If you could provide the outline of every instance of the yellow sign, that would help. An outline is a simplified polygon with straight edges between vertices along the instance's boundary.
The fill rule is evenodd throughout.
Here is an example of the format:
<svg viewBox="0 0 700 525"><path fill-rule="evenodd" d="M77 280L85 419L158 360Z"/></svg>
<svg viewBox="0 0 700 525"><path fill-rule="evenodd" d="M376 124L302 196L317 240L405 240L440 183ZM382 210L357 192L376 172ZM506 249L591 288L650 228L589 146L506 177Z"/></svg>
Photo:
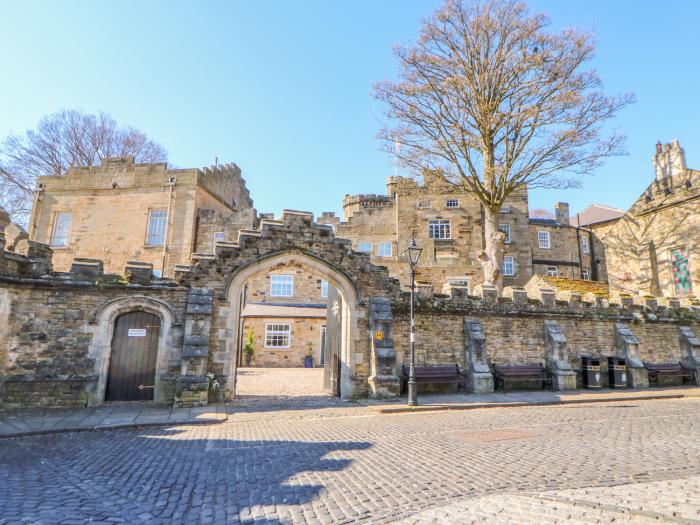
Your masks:
<svg viewBox="0 0 700 525"><path fill-rule="evenodd" d="M383 339L383 331L379 330L378 329L375 333L375 338L380 341Z"/></svg>

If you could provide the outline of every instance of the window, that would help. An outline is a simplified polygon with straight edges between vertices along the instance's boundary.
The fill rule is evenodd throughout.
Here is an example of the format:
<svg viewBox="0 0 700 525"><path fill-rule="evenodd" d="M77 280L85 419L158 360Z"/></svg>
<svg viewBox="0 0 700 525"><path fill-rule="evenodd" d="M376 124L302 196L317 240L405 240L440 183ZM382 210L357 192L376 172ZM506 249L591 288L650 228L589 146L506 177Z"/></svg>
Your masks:
<svg viewBox="0 0 700 525"><path fill-rule="evenodd" d="M161 278L162 276L162 271L159 269L156 269L152 270L152 273L155 278Z"/></svg>
<svg viewBox="0 0 700 525"><path fill-rule="evenodd" d="M430 206L430 202L427 200L421 200L417 202L417 208L429 208Z"/></svg>
<svg viewBox="0 0 700 525"><path fill-rule="evenodd" d="M547 269L547 275L553 277L557 277L558 275L558 268L555 266L548 266Z"/></svg>
<svg viewBox="0 0 700 525"><path fill-rule="evenodd" d="M459 205L459 200L457 199L447 199L446 203L446 207L449 208L457 208Z"/></svg>
<svg viewBox="0 0 700 525"><path fill-rule="evenodd" d="M429 220L429 237L435 239L451 239L451 229L449 220L438 219Z"/></svg>
<svg viewBox="0 0 700 525"><path fill-rule="evenodd" d="M504 256L503 267L503 276L515 276L515 265L513 256Z"/></svg>
<svg viewBox="0 0 700 525"><path fill-rule="evenodd" d="M589 271L588 269L582 269L581 272L581 276L583 280L590 280L590 276Z"/></svg>
<svg viewBox="0 0 700 525"><path fill-rule="evenodd" d="M677 297L684 297L692 295L693 291L690 270L689 259L690 255L688 247L678 247L671 250L671 261L673 278L676 290Z"/></svg>
<svg viewBox="0 0 700 525"><path fill-rule="evenodd" d="M582 238L581 236L581 243L582 251L584 254L588 254L590 252L589 239L587 236L583 236Z"/></svg>
<svg viewBox="0 0 700 525"><path fill-rule="evenodd" d="M55 218L52 238L51 243L51 247L64 247L69 245L69 236L72 219L72 214L69 212L58 212Z"/></svg>
<svg viewBox="0 0 700 525"><path fill-rule="evenodd" d="M323 298L327 298L328 296L328 288L329 284L328 281L322 279L321 282L321 297Z"/></svg>
<svg viewBox="0 0 700 525"><path fill-rule="evenodd" d="M149 212L148 227L147 232L146 245L153 246L162 246L165 242L165 236L167 216L167 210L150 210Z"/></svg>
<svg viewBox="0 0 700 525"><path fill-rule="evenodd" d="M544 249L550 249L550 233L546 231L538 231L537 233L539 248Z"/></svg>
<svg viewBox="0 0 700 525"><path fill-rule="evenodd" d="M266 324L265 339L265 348L290 348L291 325L289 324Z"/></svg>
<svg viewBox="0 0 700 525"><path fill-rule="evenodd" d="M214 242L224 241L225 237L225 232L215 232L214 235Z"/></svg>
<svg viewBox="0 0 700 525"><path fill-rule="evenodd" d="M505 237L504 241L506 245L511 243L511 228L509 224L500 224L499 227L500 231L504 233Z"/></svg>
<svg viewBox="0 0 700 525"><path fill-rule="evenodd" d="M388 257L392 256L392 243L390 242L379 242L377 248L377 255L381 257Z"/></svg>
<svg viewBox="0 0 700 525"><path fill-rule="evenodd" d="M294 280L293 275L270 275L270 297L293 297L293 286Z"/></svg>
<svg viewBox="0 0 700 525"><path fill-rule="evenodd" d="M370 242L359 242L358 245L358 251L366 253L371 254L372 250L372 243Z"/></svg>
<svg viewBox="0 0 700 525"><path fill-rule="evenodd" d="M500 213L508 213L510 212L510 208L509 204L503 204L501 208Z"/></svg>

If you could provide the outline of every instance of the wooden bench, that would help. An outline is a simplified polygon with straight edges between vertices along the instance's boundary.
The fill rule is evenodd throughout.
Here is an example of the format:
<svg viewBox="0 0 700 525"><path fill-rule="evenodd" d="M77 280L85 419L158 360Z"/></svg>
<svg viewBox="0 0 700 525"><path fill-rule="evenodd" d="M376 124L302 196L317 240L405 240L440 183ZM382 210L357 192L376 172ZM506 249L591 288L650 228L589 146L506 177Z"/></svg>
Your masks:
<svg viewBox="0 0 700 525"><path fill-rule="evenodd" d="M494 363L492 366L493 368L496 389L500 385L505 393L507 390L506 385L508 381L532 381L541 382L543 388L547 385L553 386L551 375L540 363L535 364L513 365L498 365Z"/></svg>
<svg viewBox="0 0 700 525"><path fill-rule="evenodd" d="M437 384L456 384L458 393L460 388L463 384L458 365L449 365L445 366L414 367L414 376L416 384L430 383ZM403 392L405 392L408 384L410 367L403 364L402 368L403 380Z"/></svg>
<svg viewBox="0 0 700 525"><path fill-rule="evenodd" d="M659 386L660 386L660 378L679 377L681 378L681 384L683 384L684 379L688 378L692 380L695 374L695 370L686 367L681 363L655 363L643 362L644 365L648 373L649 380Z"/></svg>

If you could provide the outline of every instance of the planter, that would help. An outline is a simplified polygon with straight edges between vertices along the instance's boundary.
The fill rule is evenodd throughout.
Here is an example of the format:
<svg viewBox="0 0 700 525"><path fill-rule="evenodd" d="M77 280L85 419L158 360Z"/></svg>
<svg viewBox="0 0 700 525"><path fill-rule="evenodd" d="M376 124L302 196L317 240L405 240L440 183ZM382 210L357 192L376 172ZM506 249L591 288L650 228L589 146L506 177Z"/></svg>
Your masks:
<svg viewBox="0 0 700 525"><path fill-rule="evenodd" d="M313 357L310 356L306 356L304 359L304 364L305 368L312 368L313 366Z"/></svg>
<svg viewBox="0 0 700 525"><path fill-rule="evenodd" d="M251 362L252 358L252 355L248 354L246 354L245 357L245 363L246 367L250 367Z"/></svg>

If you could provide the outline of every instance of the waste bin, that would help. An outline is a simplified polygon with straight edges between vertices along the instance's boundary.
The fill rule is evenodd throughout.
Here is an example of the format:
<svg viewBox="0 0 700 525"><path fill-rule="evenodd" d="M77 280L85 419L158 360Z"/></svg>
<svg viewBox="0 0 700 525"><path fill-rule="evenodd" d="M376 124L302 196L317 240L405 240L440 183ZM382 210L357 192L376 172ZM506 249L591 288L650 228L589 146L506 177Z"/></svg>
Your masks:
<svg viewBox="0 0 700 525"><path fill-rule="evenodd" d="M609 387L612 388L626 388L627 386L626 362L624 358L616 357L608 357L608 365Z"/></svg>
<svg viewBox="0 0 700 525"><path fill-rule="evenodd" d="M581 359L582 363L583 383L584 388L593 389L601 388L600 359L589 356L582 356Z"/></svg>

